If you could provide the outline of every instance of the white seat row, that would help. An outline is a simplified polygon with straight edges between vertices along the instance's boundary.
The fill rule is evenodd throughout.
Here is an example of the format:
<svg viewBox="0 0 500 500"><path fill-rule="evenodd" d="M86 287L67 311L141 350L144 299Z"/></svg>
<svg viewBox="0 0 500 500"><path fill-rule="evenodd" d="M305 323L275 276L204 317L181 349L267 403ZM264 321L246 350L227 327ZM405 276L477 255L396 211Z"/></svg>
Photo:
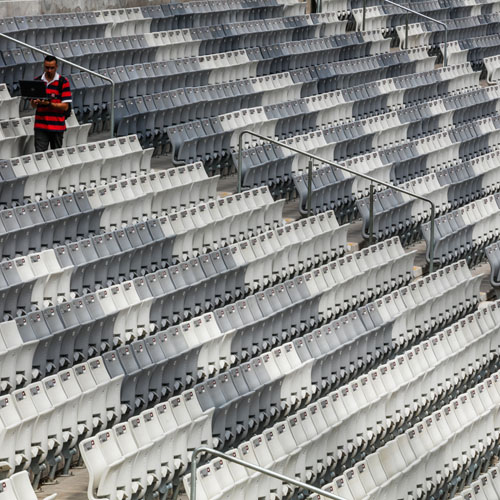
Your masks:
<svg viewBox="0 0 500 500"><path fill-rule="evenodd" d="M500 468L497 466L493 466L480 476L467 487L460 492L457 496L453 497L453 500L495 500L500 497Z"/></svg>
<svg viewBox="0 0 500 500"><path fill-rule="evenodd" d="M2 140L2 158L11 158L34 152L34 116L29 116L14 120L0 122L1 132L0 140ZM66 122L67 128L63 138L63 146L75 146L79 144L87 143L91 125L87 124L80 125L77 120L73 112Z"/></svg>
<svg viewBox="0 0 500 500"><path fill-rule="evenodd" d="M500 235L500 211L498 195L483 198L468 204L436 219L436 230L434 242L434 259L446 262L458 255L473 253L481 249L489 243L497 240ZM423 235L428 245L428 257L430 248L430 222L422 226Z"/></svg>
<svg viewBox="0 0 500 500"><path fill-rule="evenodd" d="M42 152L4 160L0 164L0 172L8 187L2 193L2 200L5 204L13 200L19 201L25 199L33 200L47 198L48 194L58 195L62 191L67 193L77 190L82 186L89 187L96 187L101 184L103 180L110 181L129 177L133 174L149 172L152 150L143 150L136 136L124 137Z"/></svg>
<svg viewBox="0 0 500 500"><path fill-rule="evenodd" d="M11 260L2 261L0 273L3 278L0 293L2 297L1 301L3 306L2 310L4 314L8 311L15 314L17 307L29 311L32 306L42 308L47 306L47 302L55 304L61 301L70 299L70 283L73 270L70 265L61 265L53 249L48 249L41 252L19 257ZM17 306L12 305L17 302Z"/></svg>
<svg viewBox="0 0 500 500"><path fill-rule="evenodd" d="M452 401L442 409L437 410L420 422L360 462L346 474L335 479L326 489L348 500L358 500L369 498L380 500L384 498L403 498L407 495L425 491L438 471L452 479L454 471L460 467L459 457L464 461L478 453L473 448L488 440L496 440L495 427L498 417L498 405L500 397L496 390L480 392L481 383Z"/></svg>
<svg viewBox="0 0 500 500"><path fill-rule="evenodd" d="M14 474L9 478L3 479L0 485L0 500L38 500L38 498L34 491L29 478L29 474L25 471ZM44 500L54 500L58 494L53 494L46 497Z"/></svg>
<svg viewBox="0 0 500 500"><path fill-rule="evenodd" d="M96 20L101 23L107 23L105 34L106 37L116 37L147 33L150 31L151 23L151 18L144 18L144 17L140 9L119 9L115 10L109 10L95 11L101 14L101 16L96 16ZM129 17L129 13L131 13L131 17Z"/></svg>
<svg viewBox="0 0 500 500"><path fill-rule="evenodd" d="M8 89L5 84L0 84L0 120L14 119L19 118L19 108L21 97L11 97Z"/></svg>
<svg viewBox="0 0 500 500"><path fill-rule="evenodd" d="M158 47L156 54L156 61L162 61L190 57L194 57L200 55L199 49L203 42L211 40L211 32L215 31L213 27L197 28L197 33L192 33L190 29L163 31L158 31L150 33L145 33L144 37L150 47ZM260 33L265 33L269 31L278 31L286 29L294 29L296 26L285 28L282 18L269 18L267 19L224 25L225 29L231 30L232 36L239 34L243 37L250 34L256 36ZM346 21L338 21L335 16L326 13L320 15L319 19L310 15L303 16L307 25L316 25L314 38L319 37L322 32L324 36L345 35ZM200 30L206 33L206 38L200 37Z"/></svg>
<svg viewBox="0 0 500 500"><path fill-rule="evenodd" d="M48 460L50 466L56 466L61 459L56 459L61 455L70 462L75 447L81 438L90 435L99 429L107 426L121 417L120 388L122 377L110 377L101 358L98 357L31 384L8 395L0 397L0 462L2 469L10 475L17 469L25 470L34 464L38 465ZM65 467L69 470L69 462Z"/></svg>
<svg viewBox="0 0 500 500"><path fill-rule="evenodd" d="M386 149L391 153L401 151L402 155L407 153L409 159L417 155L424 156L421 169L437 170L441 167L453 164L461 160L460 149L460 144L457 140L453 129L441 132L408 142L399 146ZM396 162L403 160L405 158L389 160L382 150L348 159L345 163L346 167L354 168L382 180L390 179L391 170ZM474 121L474 130L483 135L488 135L487 140L492 147L496 147L500 142L500 133L498 129L498 117L489 117ZM354 179L355 191L366 192L367 184L362 180ZM465 134L470 124L459 127Z"/></svg>

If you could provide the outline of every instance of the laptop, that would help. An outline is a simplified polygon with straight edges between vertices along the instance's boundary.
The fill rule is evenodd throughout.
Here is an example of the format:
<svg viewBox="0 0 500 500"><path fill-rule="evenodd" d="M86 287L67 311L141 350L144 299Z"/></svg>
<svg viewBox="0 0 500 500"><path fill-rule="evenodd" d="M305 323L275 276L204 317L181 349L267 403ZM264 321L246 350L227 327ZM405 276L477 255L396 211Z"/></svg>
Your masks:
<svg viewBox="0 0 500 500"><path fill-rule="evenodd" d="M50 99L46 92L46 85L44 81L40 80L22 80L18 83L20 84L21 96L27 98Z"/></svg>

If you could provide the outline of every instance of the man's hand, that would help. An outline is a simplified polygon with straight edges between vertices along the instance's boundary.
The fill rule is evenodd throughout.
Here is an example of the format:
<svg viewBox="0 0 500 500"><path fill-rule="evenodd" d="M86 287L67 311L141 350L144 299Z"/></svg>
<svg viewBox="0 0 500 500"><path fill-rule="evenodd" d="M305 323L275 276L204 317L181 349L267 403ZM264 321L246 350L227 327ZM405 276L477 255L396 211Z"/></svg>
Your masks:
<svg viewBox="0 0 500 500"><path fill-rule="evenodd" d="M45 99L40 99L36 98L38 99L32 99L31 102L32 107L35 108L39 106L39 105L43 106L47 106L50 105L50 101Z"/></svg>

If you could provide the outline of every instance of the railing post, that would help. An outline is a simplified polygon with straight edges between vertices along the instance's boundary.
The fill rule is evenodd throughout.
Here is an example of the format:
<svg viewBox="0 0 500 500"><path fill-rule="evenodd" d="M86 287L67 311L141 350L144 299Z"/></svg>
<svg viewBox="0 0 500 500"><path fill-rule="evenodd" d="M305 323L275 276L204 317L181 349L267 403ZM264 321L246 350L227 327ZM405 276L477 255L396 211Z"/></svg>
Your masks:
<svg viewBox="0 0 500 500"><path fill-rule="evenodd" d="M114 137L115 116L115 84L113 81L111 91L111 102L110 121L111 133L111 137Z"/></svg>
<svg viewBox="0 0 500 500"><path fill-rule="evenodd" d="M448 53L448 29L446 25L445 26L445 38L443 62L443 66L446 67L448 62L447 51Z"/></svg>
<svg viewBox="0 0 500 500"><path fill-rule="evenodd" d="M307 211L309 218L312 214L312 210L311 206L312 202L312 181L313 165L314 163L312 159L309 159L308 166L308 183L307 204Z"/></svg>
<svg viewBox="0 0 500 500"><path fill-rule="evenodd" d="M237 178L237 192L240 193L242 192L242 152L243 136L246 132L247 131L244 131L239 134L238 148L239 146L238 153Z"/></svg>
<svg viewBox="0 0 500 500"><path fill-rule="evenodd" d="M369 241L370 245L373 244L374 238L374 189L373 182L371 182L370 185L370 189L369 208L370 212L369 213Z"/></svg>
<svg viewBox="0 0 500 500"><path fill-rule="evenodd" d="M432 273L434 269L434 250L435 228L435 207L433 203L432 202L431 209L430 234L430 246L429 261L430 259L429 268L429 272Z"/></svg>
<svg viewBox="0 0 500 500"><path fill-rule="evenodd" d="M405 21L405 50L409 49L408 48L408 30L409 26L408 17L408 12L406 12Z"/></svg>
<svg viewBox="0 0 500 500"><path fill-rule="evenodd" d="M192 455L191 467L190 488L191 488L190 493L190 499L195 500L196 500L196 483L197 485L196 479L197 457L198 454L201 450L198 448L194 449Z"/></svg>

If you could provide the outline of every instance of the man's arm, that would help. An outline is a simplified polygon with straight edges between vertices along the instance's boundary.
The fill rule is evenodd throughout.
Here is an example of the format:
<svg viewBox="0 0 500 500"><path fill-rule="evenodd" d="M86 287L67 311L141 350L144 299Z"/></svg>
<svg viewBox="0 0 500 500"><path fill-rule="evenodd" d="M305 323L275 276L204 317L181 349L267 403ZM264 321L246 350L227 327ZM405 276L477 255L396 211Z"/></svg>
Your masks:
<svg viewBox="0 0 500 500"><path fill-rule="evenodd" d="M39 105L42 106L51 108L55 110L63 111L67 110L69 105L66 101L66 103L52 103L51 101L43 99L32 99L31 102L31 106L36 109Z"/></svg>
<svg viewBox="0 0 500 500"><path fill-rule="evenodd" d="M50 108L59 111L63 111L63 112L67 111L67 110L69 106L68 102L56 103L50 102L48 106Z"/></svg>

